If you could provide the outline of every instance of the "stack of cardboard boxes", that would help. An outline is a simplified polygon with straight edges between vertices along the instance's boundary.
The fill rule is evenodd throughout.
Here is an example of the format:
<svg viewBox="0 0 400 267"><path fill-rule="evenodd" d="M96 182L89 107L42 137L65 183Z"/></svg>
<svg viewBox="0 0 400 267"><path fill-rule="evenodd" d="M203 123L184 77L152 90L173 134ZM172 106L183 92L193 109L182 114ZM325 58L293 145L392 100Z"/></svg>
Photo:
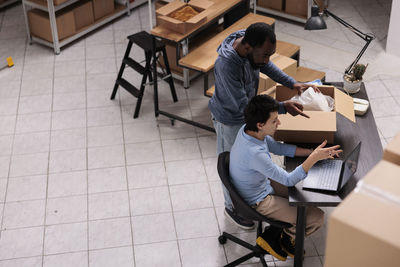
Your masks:
<svg viewBox="0 0 400 267"><path fill-rule="evenodd" d="M73 35L106 16L113 13L115 8L114 0L92 0L90 1L80 1L57 12L56 13L56 22L58 35L58 39L61 40ZM32 35L43 39L50 42L53 42L52 34L50 24L49 14L44 11L36 9L28 10L28 18L30 27L30 31ZM67 0L54 0L54 5L56 6L66 1ZM43 1L47 4L47 1Z"/></svg>
<svg viewBox="0 0 400 267"><path fill-rule="evenodd" d="M336 208L329 218L325 264L326 267L352 267L356 266L369 267L386 266L384 267L400 266L400 232L399 228L400 218L400 132L387 146L384 151L383 160L378 163L358 184L356 189Z"/></svg>

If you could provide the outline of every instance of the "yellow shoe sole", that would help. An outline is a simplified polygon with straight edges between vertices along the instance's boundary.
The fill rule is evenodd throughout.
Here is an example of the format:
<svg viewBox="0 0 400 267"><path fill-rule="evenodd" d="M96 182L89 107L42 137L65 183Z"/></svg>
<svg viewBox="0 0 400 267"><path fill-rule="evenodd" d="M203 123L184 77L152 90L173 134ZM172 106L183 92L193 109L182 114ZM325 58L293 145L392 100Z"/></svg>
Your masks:
<svg viewBox="0 0 400 267"><path fill-rule="evenodd" d="M256 240L256 244L258 245L266 251L271 255L276 258L280 260L281 261L286 261L286 257L284 257L275 252L272 248L262 237L258 237Z"/></svg>

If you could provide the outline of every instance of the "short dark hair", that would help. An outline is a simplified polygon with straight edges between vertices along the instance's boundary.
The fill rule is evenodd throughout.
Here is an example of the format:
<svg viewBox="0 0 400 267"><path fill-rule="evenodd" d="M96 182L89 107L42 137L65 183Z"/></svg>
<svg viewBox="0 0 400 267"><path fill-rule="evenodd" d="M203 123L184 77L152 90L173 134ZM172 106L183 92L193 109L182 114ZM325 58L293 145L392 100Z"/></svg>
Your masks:
<svg viewBox="0 0 400 267"><path fill-rule="evenodd" d="M252 98L249 102L245 108L244 112L245 122L246 123L245 130L248 130L258 132L257 123L264 123L270 118L270 113L278 111L279 107L279 103L273 98L267 95L257 95Z"/></svg>
<svg viewBox="0 0 400 267"><path fill-rule="evenodd" d="M247 43L252 47L257 47L263 45L266 40L268 40L273 44L277 43L276 42L276 36L271 26L265 23L260 22L252 24L246 29L244 37L242 40L243 44Z"/></svg>

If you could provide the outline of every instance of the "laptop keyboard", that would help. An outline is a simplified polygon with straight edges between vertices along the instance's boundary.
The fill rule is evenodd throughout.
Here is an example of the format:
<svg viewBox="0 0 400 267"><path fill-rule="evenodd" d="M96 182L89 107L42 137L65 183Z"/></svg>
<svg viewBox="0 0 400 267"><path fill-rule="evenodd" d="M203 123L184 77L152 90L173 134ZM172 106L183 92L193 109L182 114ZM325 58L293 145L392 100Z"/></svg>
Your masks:
<svg viewBox="0 0 400 267"><path fill-rule="evenodd" d="M303 186L314 188L323 189L336 189L337 187L338 177L340 173L340 170L342 162L338 160L328 160L322 161L317 163L314 167L310 169L309 174L310 177L307 177L304 182Z"/></svg>

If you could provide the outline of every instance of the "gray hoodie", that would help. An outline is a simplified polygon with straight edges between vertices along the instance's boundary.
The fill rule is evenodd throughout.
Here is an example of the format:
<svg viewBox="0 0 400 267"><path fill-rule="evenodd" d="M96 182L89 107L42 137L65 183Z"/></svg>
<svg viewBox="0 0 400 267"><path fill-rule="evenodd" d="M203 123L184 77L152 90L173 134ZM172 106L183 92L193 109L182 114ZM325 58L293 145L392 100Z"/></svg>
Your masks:
<svg viewBox="0 0 400 267"><path fill-rule="evenodd" d="M244 123L244 109L249 100L256 94L258 88L259 78L259 72L261 71L275 81L284 85L292 89L296 81L281 70L271 61L260 69L254 69L247 58L243 58L239 56L232 46L236 39L244 36L246 30L240 30L228 36L218 48L217 51L219 55L215 63L214 71L215 77L215 91L209 102L208 106L211 112L217 121L227 125L236 125Z"/></svg>

